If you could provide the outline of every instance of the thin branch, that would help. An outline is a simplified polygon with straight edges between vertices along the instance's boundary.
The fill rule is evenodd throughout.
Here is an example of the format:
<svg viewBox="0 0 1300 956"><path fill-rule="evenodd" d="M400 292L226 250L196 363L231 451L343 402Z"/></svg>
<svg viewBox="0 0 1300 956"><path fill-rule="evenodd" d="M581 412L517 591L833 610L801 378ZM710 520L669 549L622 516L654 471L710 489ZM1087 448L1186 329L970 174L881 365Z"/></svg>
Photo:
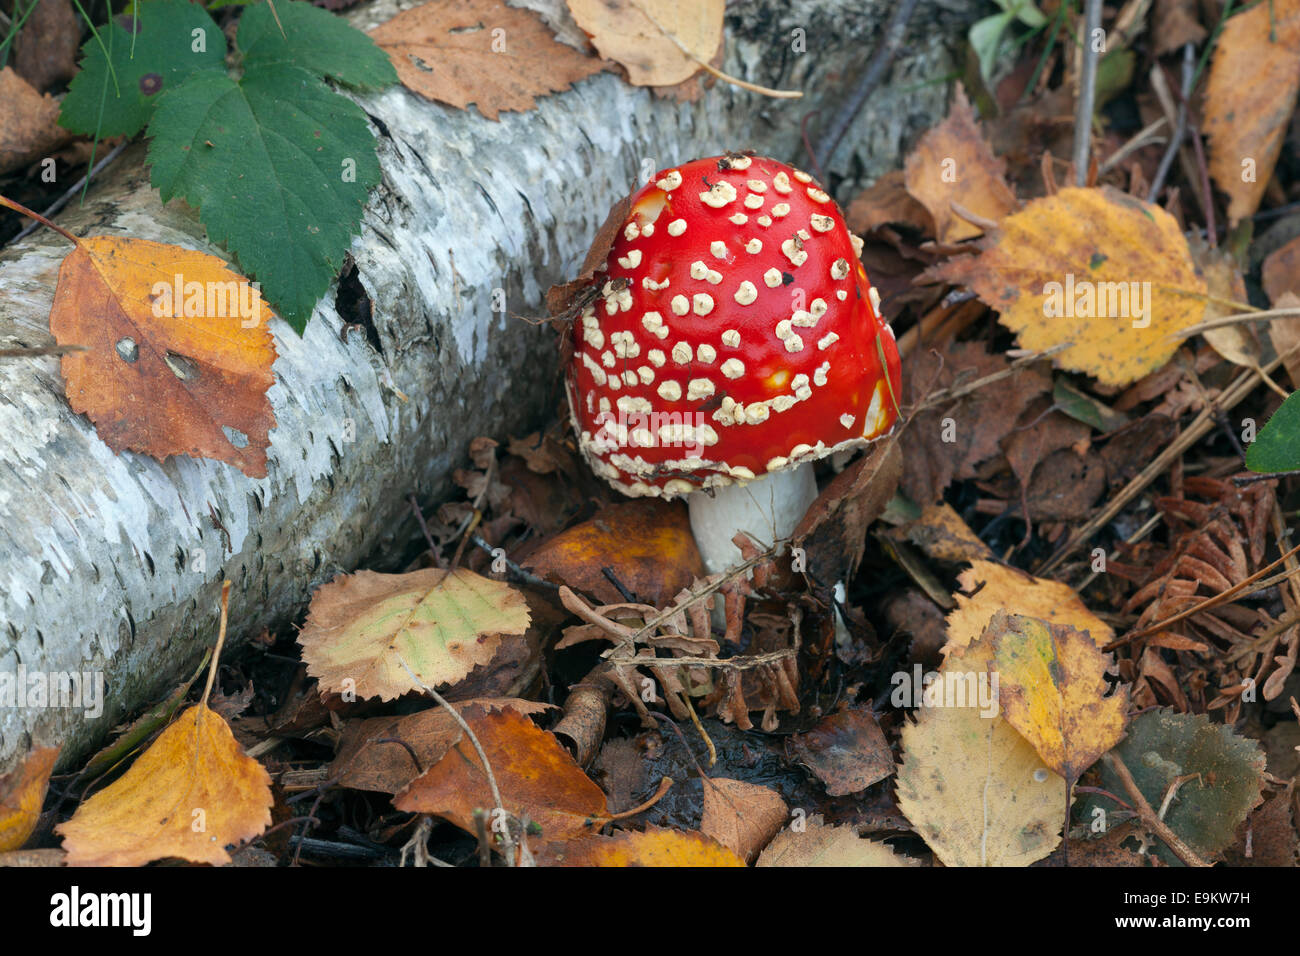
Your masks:
<svg viewBox="0 0 1300 956"><path fill-rule="evenodd" d="M1085 29L1082 39L1082 65L1079 94L1076 106L1073 157L1076 186L1083 187L1087 185L1091 154L1091 137L1093 117L1095 106L1095 92L1098 57L1091 38L1101 29L1102 0L1086 0Z"/></svg>
<svg viewBox="0 0 1300 956"><path fill-rule="evenodd" d="M1132 800L1139 816L1145 826L1159 836L1186 865L1197 867L1207 867L1211 865L1205 861L1189 846L1157 815L1141 792L1126 765L1113 753L1107 753L1103 758L1120 779L1122 784Z"/></svg>
<svg viewBox="0 0 1300 956"><path fill-rule="evenodd" d="M1162 158L1147 195L1147 202L1154 203L1166 179L1174 161L1186 137L1188 101L1191 92L1194 75L1193 64L1193 44L1189 42L1184 47L1182 98L1177 111L1177 119L1175 131Z"/></svg>

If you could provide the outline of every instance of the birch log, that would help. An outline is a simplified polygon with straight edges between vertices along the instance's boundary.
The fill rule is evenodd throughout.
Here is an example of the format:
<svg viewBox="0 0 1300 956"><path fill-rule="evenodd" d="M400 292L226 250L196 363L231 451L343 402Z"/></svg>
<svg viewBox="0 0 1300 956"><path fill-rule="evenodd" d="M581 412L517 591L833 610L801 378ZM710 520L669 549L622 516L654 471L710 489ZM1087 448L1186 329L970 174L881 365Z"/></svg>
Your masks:
<svg viewBox="0 0 1300 956"><path fill-rule="evenodd" d="M352 250L358 282L373 304L373 329L345 331L334 288L320 301L302 339L277 319L269 476L257 481L220 462L177 457L161 462L133 453L112 454L86 419L70 412L56 357L0 362L0 773L32 745L62 744L65 768L145 703L169 691L214 641L221 581L233 580L231 641L283 624L301 612L316 586L363 561L380 568L414 533L406 497L414 490L427 502L443 495L473 436L518 434L546 417L559 396L551 332L494 311L494 289L512 314L541 315L546 287L574 273L611 203L638 181L644 161L653 167L746 146L783 159L797 157L802 116L815 109L827 116L864 66L888 16L889 0L750 0L729 5L725 70L757 84L805 90L803 100L772 100L717 82L695 103L682 103L603 73L497 122L421 99L399 87L358 100L374 121L383 172ZM904 143L944 114L949 50L979 6L974 0L948 0L915 18L909 42L837 157L854 157L868 176L897 165ZM141 146L135 144L59 223L74 233L127 235L214 252L194 212L179 201L163 206L148 184ZM0 347L51 346L47 320L66 241L42 229L0 253ZM31 702L2 693L21 675L26 686L65 674L103 675L104 698L97 714L92 700ZM383 21L397 9L382 2L351 15L363 29ZM553 25L579 37L550 0L520 3L549 10Z"/></svg>

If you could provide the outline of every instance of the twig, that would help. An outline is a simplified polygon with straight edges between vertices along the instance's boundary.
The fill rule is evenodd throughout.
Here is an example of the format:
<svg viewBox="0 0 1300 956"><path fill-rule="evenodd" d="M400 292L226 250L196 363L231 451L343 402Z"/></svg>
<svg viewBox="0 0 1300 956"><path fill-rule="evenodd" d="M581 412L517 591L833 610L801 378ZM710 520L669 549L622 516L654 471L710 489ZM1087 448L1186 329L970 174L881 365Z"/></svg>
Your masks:
<svg viewBox="0 0 1300 956"><path fill-rule="evenodd" d="M1003 369L972 381L964 385L954 386L932 393L911 413L914 415L923 410L934 406L942 402L962 397L970 393L1013 375L1023 367L1052 356L1070 347L1072 343L1063 343L1045 350L1020 357Z"/></svg>
<svg viewBox="0 0 1300 956"><path fill-rule="evenodd" d="M0 358L23 358L49 356L59 356L70 353L89 350L89 346L79 345L57 345L52 346L25 348L8 348L0 349Z"/></svg>
<svg viewBox="0 0 1300 956"><path fill-rule="evenodd" d="M124 139L91 169L85 174L58 199L43 212L44 217L48 218L58 213L86 183L90 179L97 175L123 151L129 143L129 139ZM34 220L21 230L10 242L17 242L31 233L41 224Z"/></svg>
<svg viewBox="0 0 1300 956"><path fill-rule="evenodd" d="M1178 108L1175 131L1162 158L1147 195L1147 201L1153 204L1162 188L1174 161L1186 137L1188 101L1191 94L1193 75L1193 44L1189 42L1184 46L1182 98Z"/></svg>
<svg viewBox="0 0 1300 956"><path fill-rule="evenodd" d="M428 546L428 550L439 568L446 570L446 563L434 541L429 530L421 509L414 493L409 493L408 498L419 526Z"/></svg>
<svg viewBox="0 0 1300 956"><path fill-rule="evenodd" d="M1167 338L1183 338L1209 330L1259 320L1271 321L1275 319L1300 316L1300 307L1284 308L1243 312L1216 318L1189 326L1168 335Z"/></svg>
<svg viewBox="0 0 1300 956"><path fill-rule="evenodd" d="M534 575L507 557L501 556L509 572L513 576L520 582L536 587L554 590L560 589L558 585ZM476 533L469 536L471 543L490 554L498 550Z"/></svg>
<svg viewBox="0 0 1300 956"><path fill-rule="evenodd" d="M918 0L903 0L895 8L886 26L880 45L874 53L870 63L859 79L856 87L834 116L824 137L822 148L814 158L821 169L829 168L830 160L845 135L873 91L883 79L904 38L910 20L918 4Z"/></svg>
<svg viewBox="0 0 1300 956"><path fill-rule="evenodd" d="M484 749L471 727L451 704L416 675L399 655L399 661L406 672L415 683L450 714L471 742L482 764L496 808L506 812L496 780ZM514 845L508 821L504 827L503 841L505 855L511 866L514 862Z"/></svg>
<svg viewBox="0 0 1300 956"><path fill-rule="evenodd" d="M1095 106L1095 91L1098 57L1091 38L1101 28L1102 0L1085 0L1085 29L1082 41L1082 65L1079 94L1076 106L1073 152L1076 186L1083 187L1087 185L1091 154L1091 137L1093 117Z"/></svg>
<svg viewBox="0 0 1300 956"><path fill-rule="evenodd" d="M1210 865L1205 861L1190 847L1157 815L1141 792L1126 765L1113 753L1107 753L1103 758L1120 779L1122 784L1132 800L1139 816L1146 827L1156 833L1187 866L1206 867Z"/></svg>

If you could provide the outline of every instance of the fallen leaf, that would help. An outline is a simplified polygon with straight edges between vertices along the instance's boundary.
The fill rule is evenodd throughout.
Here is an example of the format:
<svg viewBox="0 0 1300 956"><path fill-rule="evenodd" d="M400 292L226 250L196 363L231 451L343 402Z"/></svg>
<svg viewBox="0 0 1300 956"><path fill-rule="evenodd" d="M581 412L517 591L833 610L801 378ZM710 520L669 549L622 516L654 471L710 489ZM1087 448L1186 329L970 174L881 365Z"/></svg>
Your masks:
<svg viewBox="0 0 1300 956"><path fill-rule="evenodd" d="M840 796L859 792L893 774L895 769L892 751L870 707L849 707L823 718L810 731L792 736L788 745L792 757L809 768L824 785L829 796Z"/></svg>
<svg viewBox="0 0 1300 956"><path fill-rule="evenodd" d="M440 3L425 3L401 13L370 32L371 39L389 55L403 85L422 96L464 109L472 102L487 119L497 120L501 111L525 111L536 107L536 97L567 89L575 82L605 69L606 64L557 41L539 17L530 11L512 7L499 0L446 0Z"/></svg>
<svg viewBox="0 0 1300 956"><path fill-rule="evenodd" d="M51 773L60 750L59 746L32 749L11 772L0 777L0 852L18 850L33 832L39 820Z"/></svg>
<svg viewBox="0 0 1300 956"><path fill-rule="evenodd" d="M22 22L22 27L13 43L13 65L15 70L37 90L50 90L71 78L76 72L77 51L80 44L81 26L70 0L39 0Z"/></svg>
<svg viewBox="0 0 1300 956"><path fill-rule="evenodd" d="M924 505L918 517L899 527L897 533L916 546L931 559L957 563L971 560L993 558L992 552L947 502Z"/></svg>
<svg viewBox="0 0 1300 956"><path fill-rule="evenodd" d="M54 828L64 838L68 866L138 866L154 860L174 857L200 863L223 864L231 862L225 846L252 839L270 825L272 802L269 773L255 760L244 755L226 723L203 704L197 704L182 713L131 766L122 777L84 802L70 820Z"/></svg>
<svg viewBox="0 0 1300 956"><path fill-rule="evenodd" d="M1231 225L1255 213L1273 175L1300 89L1300 71L1295 66L1300 57L1300 0L1271 0L1231 16L1218 36L1206 84L1203 129L1208 139L1208 167L1217 186L1229 196L1228 217Z"/></svg>
<svg viewBox="0 0 1300 956"><path fill-rule="evenodd" d="M1300 297L1300 235L1271 252L1264 260L1261 269L1261 283L1272 305L1276 308L1280 308L1279 299L1288 292ZM1292 318L1291 322L1300 322L1300 319Z"/></svg>
<svg viewBox="0 0 1300 956"><path fill-rule="evenodd" d="M1002 220L998 232L980 241L980 255L956 257L926 272L927 276L970 287L986 303L1000 311L999 322L1016 333L1020 347L1041 351L1060 345L1069 346L1053 357L1060 367L1092 375L1105 385L1124 386L1167 363L1183 340L1175 334L1199 321L1204 311L1206 286L1195 272L1187 244L1175 219L1162 209L1107 187L1088 189L1070 187L1034 201Z"/></svg>
<svg viewBox="0 0 1300 956"><path fill-rule="evenodd" d="M1003 718L1031 743L1046 764L1072 784L1089 767L1123 737L1128 697L1127 687L1122 686L1109 696L1105 674L1114 667L1113 656L1103 653L1089 635L1068 626L1055 625L1036 618L998 612L990 622L985 634L992 643L999 684L999 700Z"/></svg>
<svg viewBox="0 0 1300 956"><path fill-rule="evenodd" d="M1198 0L1156 0L1151 34L1155 45L1155 53L1159 58L1189 43L1199 47L1207 32L1198 19Z"/></svg>
<svg viewBox="0 0 1300 956"><path fill-rule="evenodd" d="M1113 752L1127 766L1144 798L1159 812L1177 778L1185 778L1170 800L1162 818L1176 834L1201 856L1212 859L1233 842L1235 831L1261 799L1261 775L1265 768L1265 756L1257 741L1234 734L1230 727L1211 723L1207 715L1178 714L1167 708L1144 713L1131 721L1127 736ZM1109 791L1128 799L1122 783L1107 763L1102 765L1102 785ZM1090 819L1094 805L1111 813L1115 804L1097 795L1089 795L1083 807L1083 819ZM1178 865L1176 857L1161 843L1156 851L1165 862Z"/></svg>
<svg viewBox="0 0 1300 956"><path fill-rule="evenodd" d="M1283 364L1294 388L1300 388L1300 315L1273 320L1269 326L1269 335L1275 350L1282 358ZM1300 308L1300 292L1288 292L1283 292L1274 303L1275 308Z"/></svg>
<svg viewBox="0 0 1300 956"><path fill-rule="evenodd" d="M992 561L978 560L958 577L959 590L953 594L958 606L947 616L948 641L944 649L945 655L964 648L980 638L999 610L1036 618L1090 633L1095 645L1102 646L1114 639L1114 632L1106 623L1089 611L1073 588L1059 582L1035 577L1024 572Z"/></svg>
<svg viewBox="0 0 1300 956"><path fill-rule="evenodd" d="M881 226L889 224L900 224L908 226L926 236L935 236L934 220L929 211L907 190L903 170L890 170L882 175L869 187L852 200L845 213L846 221L854 234L863 235Z"/></svg>
<svg viewBox="0 0 1300 956"><path fill-rule="evenodd" d="M61 367L72 409L91 418L101 439L116 452L129 449L161 459L178 454L217 459L234 465L251 478L266 477L269 431L276 423L266 392L273 382L271 367L277 355L259 290L217 257L161 243L116 236L83 238L61 264L49 325L59 345L84 345L88 349L63 355Z"/></svg>
<svg viewBox="0 0 1300 956"><path fill-rule="evenodd" d="M603 573L605 567L639 600L658 606L668 604L679 591L707 573L691 530L687 508L682 502L665 502L648 499L609 504L590 519L541 542L536 549L519 556L518 561L540 576L592 595L602 604L618 603L626 600Z"/></svg>
<svg viewBox="0 0 1300 956"><path fill-rule="evenodd" d="M463 679L477 665L490 663L502 634L523 634L531 618L523 595L509 586L463 569L452 572L430 567L406 574L382 574L365 570L337 577L319 589L312 598L307 621L298 637L309 673L318 678L322 690L334 692L353 691L361 698L393 699L420 687L407 672L406 667L425 685L435 686Z"/></svg>
<svg viewBox="0 0 1300 956"><path fill-rule="evenodd" d="M535 726L527 717L512 709L486 713L482 708L465 707L461 714L480 741L496 780L506 812L525 817L541 827L540 843L564 842L594 832L609 819L604 792L589 779L554 735ZM468 738L463 738L435 765L396 794L392 803L400 811L438 815L469 833L475 833L474 810L492 811L496 804L476 750Z"/></svg>
<svg viewBox="0 0 1300 956"><path fill-rule="evenodd" d="M808 817L801 832L788 828L777 835L759 857L756 865L760 867L861 867L918 866L918 862L895 852L888 844L859 837L854 828L848 825L827 826L822 823L820 815Z"/></svg>
<svg viewBox="0 0 1300 956"><path fill-rule="evenodd" d="M707 63L712 60L722 40L725 0L567 0L567 5L576 22L589 35L600 56L619 62L626 70L631 84L639 86L670 86L686 80L700 69L699 60Z"/></svg>
<svg viewBox="0 0 1300 956"><path fill-rule="evenodd" d="M915 723L907 722L902 730L902 761L897 774L897 801L903 813L945 866L1025 866L1048 855L1059 844L1067 793L1065 780L1045 767L1033 747L1002 718L982 716L979 707L922 706ZM980 656L950 658L938 673L963 679L984 673L990 651L985 643Z"/></svg>
<svg viewBox="0 0 1300 956"><path fill-rule="evenodd" d="M71 139L71 134L57 125L59 102L48 95L42 95L9 67L0 69L0 174L12 172L39 160Z"/></svg>
<svg viewBox="0 0 1300 956"><path fill-rule="evenodd" d="M351 722L345 728L329 773L345 788L392 793L402 790L423 772L436 764L461 738L464 731L445 708L438 706L404 716L385 716ZM451 702L458 711L470 707L484 710L511 709L525 715L544 712L554 705L518 699L475 698L470 700ZM413 762L412 751L419 764Z"/></svg>
<svg viewBox="0 0 1300 956"><path fill-rule="evenodd" d="M778 793L766 787L726 778L710 778L704 783L701 832L748 862L752 862L777 833L788 818L789 809Z"/></svg>
<svg viewBox="0 0 1300 956"><path fill-rule="evenodd" d="M654 827L641 831L620 831L611 837L591 836L570 843L556 850L553 858L556 865L594 867L733 867L746 865L739 856L703 833Z"/></svg>
<svg viewBox="0 0 1300 956"><path fill-rule="evenodd" d="M898 487L903 467L904 457L897 438L889 434L871 446L868 452L837 475L819 494L793 532L792 541L807 551L806 573L815 581L828 587L853 575L865 552L867 527L880 515Z"/></svg>
<svg viewBox="0 0 1300 956"><path fill-rule="evenodd" d="M1034 397L1051 389L1051 379L1044 362L1020 368L1012 374L958 398L915 412L907 430L902 491L921 506L938 502L951 482L975 477L977 465L1000 453L999 441L1012 432L1022 411ZM1003 356L989 353L980 342L970 341L951 344L942 355L928 349L908 356L904 379L908 405L915 408L933 392L1006 371L1010 362Z"/></svg>
<svg viewBox="0 0 1300 956"><path fill-rule="evenodd" d="M904 164L906 191L928 209L936 225L936 238L945 243L952 243L982 235L982 228L955 214L952 208L953 202L982 218L996 222L1017 208L1017 200L1006 182L1005 162L995 156L982 134L962 85L957 82L948 118L924 135Z"/></svg>
<svg viewBox="0 0 1300 956"><path fill-rule="evenodd" d="M1225 854L1226 863L1236 866L1295 867L1300 864L1300 848L1292 810L1293 790L1289 787L1269 798L1239 827L1237 843Z"/></svg>

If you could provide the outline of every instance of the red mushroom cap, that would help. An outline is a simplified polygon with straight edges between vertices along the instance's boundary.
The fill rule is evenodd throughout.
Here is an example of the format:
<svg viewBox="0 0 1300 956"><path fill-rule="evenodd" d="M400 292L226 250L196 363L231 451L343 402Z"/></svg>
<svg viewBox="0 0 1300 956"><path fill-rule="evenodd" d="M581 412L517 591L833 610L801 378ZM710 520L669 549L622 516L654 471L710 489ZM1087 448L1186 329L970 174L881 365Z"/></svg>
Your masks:
<svg viewBox="0 0 1300 956"><path fill-rule="evenodd" d="M862 241L849 233L839 208L808 174L769 158L727 153L664 170L631 197L628 216L594 282L600 293L575 320L567 392L582 452L595 472L627 494L672 497L700 488L743 482L870 441L891 429L897 417L902 373L894 335L879 313L879 299L858 259Z"/></svg>

